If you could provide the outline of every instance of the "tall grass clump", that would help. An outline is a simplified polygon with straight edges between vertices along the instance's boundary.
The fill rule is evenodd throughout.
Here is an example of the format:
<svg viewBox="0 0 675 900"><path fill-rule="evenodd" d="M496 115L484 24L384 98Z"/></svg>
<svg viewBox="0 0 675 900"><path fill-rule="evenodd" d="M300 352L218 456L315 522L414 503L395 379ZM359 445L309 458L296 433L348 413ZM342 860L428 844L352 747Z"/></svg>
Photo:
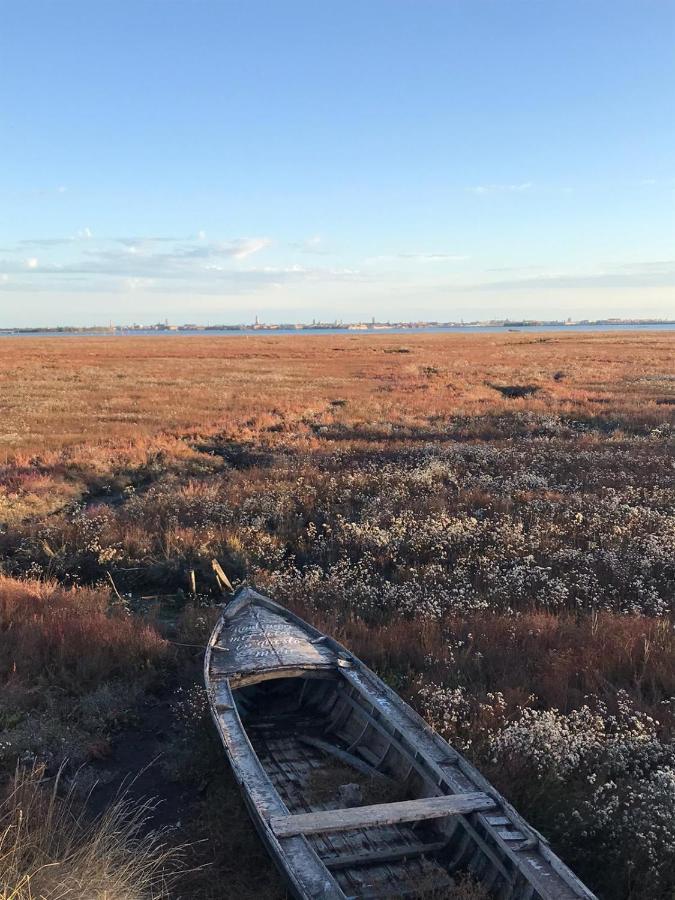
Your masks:
<svg viewBox="0 0 675 900"><path fill-rule="evenodd" d="M99 817L87 818L75 794L75 781L65 793L61 791L61 772L54 779L45 779L43 767L17 768L0 803L0 896L5 900L152 900L168 897L171 884L179 868L181 849L168 847L162 830L148 830L147 825L153 806L152 801L136 802L122 793Z"/></svg>

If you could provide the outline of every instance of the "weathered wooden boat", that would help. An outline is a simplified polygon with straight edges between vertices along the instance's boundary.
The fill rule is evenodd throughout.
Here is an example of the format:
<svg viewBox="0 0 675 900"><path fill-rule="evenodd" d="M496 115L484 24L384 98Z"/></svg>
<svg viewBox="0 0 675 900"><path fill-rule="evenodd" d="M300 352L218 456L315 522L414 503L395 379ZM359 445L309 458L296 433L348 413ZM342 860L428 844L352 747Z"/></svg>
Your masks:
<svg viewBox="0 0 675 900"><path fill-rule="evenodd" d="M293 895L302 900L391 897L453 898L466 872L500 900L594 900L594 896L550 849L544 838L528 825L474 767L437 734L377 676L336 641L314 629L285 608L245 586L227 603L211 636L205 659L205 678L212 715L255 826Z"/></svg>

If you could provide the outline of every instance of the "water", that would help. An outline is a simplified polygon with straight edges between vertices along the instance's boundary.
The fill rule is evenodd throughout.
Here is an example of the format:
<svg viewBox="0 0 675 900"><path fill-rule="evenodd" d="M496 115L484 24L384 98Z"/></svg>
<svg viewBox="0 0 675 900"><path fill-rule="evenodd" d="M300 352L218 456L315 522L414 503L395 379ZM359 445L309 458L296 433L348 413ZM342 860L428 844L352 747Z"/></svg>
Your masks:
<svg viewBox="0 0 675 900"><path fill-rule="evenodd" d="M488 325L405 327L396 326L373 329L351 329L347 327L325 328L250 328L244 327L204 330L200 329L175 331L163 330L153 331L145 330L121 329L114 332L114 336L196 336L313 335L378 335L442 333L523 333L561 332L570 333L638 331L675 331L675 322L661 323L584 323L569 325L552 324L492 326ZM57 332L53 331L40 331L22 332L0 331L0 336L49 337L112 336L109 332L100 331Z"/></svg>

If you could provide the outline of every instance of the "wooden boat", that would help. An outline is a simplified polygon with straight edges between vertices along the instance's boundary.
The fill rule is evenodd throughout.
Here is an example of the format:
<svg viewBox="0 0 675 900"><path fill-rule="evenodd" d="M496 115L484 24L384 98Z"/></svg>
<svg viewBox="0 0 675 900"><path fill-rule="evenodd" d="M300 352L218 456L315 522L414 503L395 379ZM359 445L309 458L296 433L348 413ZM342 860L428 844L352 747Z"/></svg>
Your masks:
<svg viewBox="0 0 675 900"><path fill-rule="evenodd" d="M594 896L550 849L545 839L526 823L475 768L438 735L378 677L336 641L317 631L286 609L246 586L225 606L211 637L205 657L205 678L212 715L255 826L294 897L304 900L389 897L449 898L462 896L457 887L466 872L483 885L491 897L507 900L595 900Z"/></svg>

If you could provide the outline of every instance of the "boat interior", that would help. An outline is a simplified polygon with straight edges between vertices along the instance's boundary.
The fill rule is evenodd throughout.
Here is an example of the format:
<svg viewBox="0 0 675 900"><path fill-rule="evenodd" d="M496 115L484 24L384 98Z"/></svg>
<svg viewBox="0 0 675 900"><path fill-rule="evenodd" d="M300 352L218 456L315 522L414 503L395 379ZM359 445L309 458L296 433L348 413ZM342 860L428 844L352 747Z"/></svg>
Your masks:
<svg viewBox="0 0 675 900"><path fill-rule="evenodd" d="M306 673L311 677L280 677L247 684L233 691L239 716L260 762L292 815L379 805L455 793L422 754L415 752L413 735L376 711L339 669L329 672ZM494 809L479 817L478 812L408 821L401 817L385 822L359 823L356 827L336 832L303 833L347 897L488 898L521 896L513 891L520 876L498 852L490 852L490 835L485 833L484 822L501 826L504 834L517 843L525 838L506 817L499 819ZM480 892L468 893L467 877L481 883ZM438 761L450 767L456 764L456 757Z"/></svg>

